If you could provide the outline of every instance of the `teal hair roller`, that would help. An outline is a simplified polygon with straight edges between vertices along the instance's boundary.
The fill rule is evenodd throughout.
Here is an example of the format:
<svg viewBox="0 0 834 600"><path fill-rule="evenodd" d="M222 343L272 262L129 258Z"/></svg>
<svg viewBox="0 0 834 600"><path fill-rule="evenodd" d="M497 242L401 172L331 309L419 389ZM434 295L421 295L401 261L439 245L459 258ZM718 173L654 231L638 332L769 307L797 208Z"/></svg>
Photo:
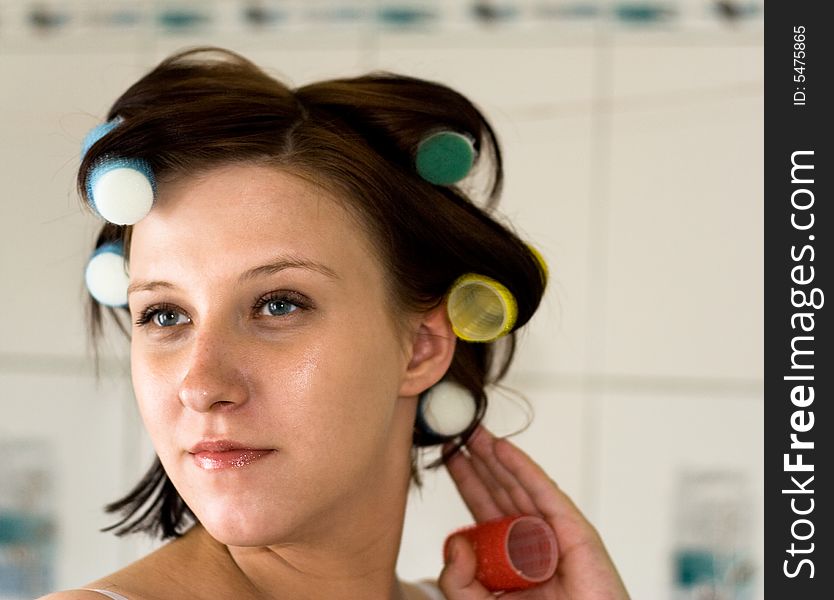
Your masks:
<svg viewBox="0 0 834 600"><path fill-rule="evenodd" d="M416 168L418 173L424 180L437 185L450 185L458 182L468 175L474 163L476 156L473 138L467 134L452 131L444 130L429 135L421 141L417 148L416 155Z"/></svg>

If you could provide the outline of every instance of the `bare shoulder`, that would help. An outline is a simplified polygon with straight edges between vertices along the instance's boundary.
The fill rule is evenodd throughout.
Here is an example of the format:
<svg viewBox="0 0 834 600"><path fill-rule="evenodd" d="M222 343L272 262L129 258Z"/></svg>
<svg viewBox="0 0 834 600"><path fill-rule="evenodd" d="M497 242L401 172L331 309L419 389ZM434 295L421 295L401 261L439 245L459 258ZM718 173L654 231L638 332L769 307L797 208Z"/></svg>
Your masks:
<svg viewBox="0 0 834 600"><path fill-rule="evenodd" d="M153 597L152 593L156 590L154 584L164 572L159 568L158 556L164 553L167 546L163 546L123 567L117 571L94 581L90 581L80 588L55 592L42 597L36 600L109 600L106 595L93 590L106 590L132 600L139 600L149 596Z"/></svg>

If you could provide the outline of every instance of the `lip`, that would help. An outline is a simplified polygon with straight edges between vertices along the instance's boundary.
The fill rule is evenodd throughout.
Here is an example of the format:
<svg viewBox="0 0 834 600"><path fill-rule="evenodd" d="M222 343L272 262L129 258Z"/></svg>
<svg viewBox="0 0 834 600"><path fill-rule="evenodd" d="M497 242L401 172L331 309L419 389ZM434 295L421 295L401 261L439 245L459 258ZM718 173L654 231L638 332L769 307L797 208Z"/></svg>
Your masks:
<svg viewBox="0 0 834 600"><path fill-rule="evenodd" d="M189 451L196 465L205 470L235 469L244 467L275 452L275 450L266 448L256 448L244 443L227 440L203 441L192 447Z"/></svg>

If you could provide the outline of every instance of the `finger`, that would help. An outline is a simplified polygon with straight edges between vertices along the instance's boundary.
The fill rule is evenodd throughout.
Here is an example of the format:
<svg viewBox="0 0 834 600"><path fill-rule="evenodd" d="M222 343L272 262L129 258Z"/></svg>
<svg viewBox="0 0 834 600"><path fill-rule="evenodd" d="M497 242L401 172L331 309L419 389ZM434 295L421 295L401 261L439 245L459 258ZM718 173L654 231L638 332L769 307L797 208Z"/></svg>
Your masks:
<svg viewBox="0 0 834 600"><path fill-rule="evenodd" d="M548 516L557 516L554 511L578 511L566 495L560 491L555 483L541 467L519 448L506 439L496 440L494 451L495 458L525 489L538 509Z"/></svg>
<svg viewBox="0 0 834 600"><path fill-rule="evenodd" d="M478 461L489 469L491 479L495 486L502 488L504 495L508 496L517 513L542 516L529 494L512 472L507 469L494 453L494 445L497 440L484 428L468 446L471 452L473 462L477 467ZM491 492L494 486L490 486Z"/></svg>
<svg viewBox="0 0 834 600"><path fill-rule="evenodd" d="M484 460L477 456L473 453L470 457L470 463L491 495L495 503L501 510L503 515L507 515L520 514L520 510L513 500L509 492L494 475L491 466L486 464Z"/></svg>
<svg viewBox="0 0 834 600"><path fill-rule="evenodd" d="M476 521L483 521L500 517L504 514L501 509L495 502L488 489L475 470L468 458L459 451L447 460L446 467L466 506Z"/></svg>
<svg viewBox="0 0 834 600"><path fill-rule="evenodd" d="M494 479L502 488L505 494L510 500L516 508L516 512L520 514L543 516L528 492L515 477L497 459L487 465Z"/></svg>
<svg viewBox="0 0 834 600"><path fill-rule="evenodd" d="M628 594L597 531L574 503L558 486L537 463L515 445L505 439L497 439L484 430L470 448L473 456L482 456L491 451L498 463L517 480L519 485L529 497L541 515L545 517L553 528L558 540L562 575L572 572L569 597L583 597L587 593L594 597L628 599Z"/></svg>
<svg viewBox="0 0 834 600"><path fill-rule="evenodd" d="M475 553L468 541L460 536L454 536L449 543L445 566L438 579L438 585L447 600L491 600L495 597L479 583L475 577L477 569L477 563Z"/></svg>
<svg viewBox="0 0 834 600"><path fill-rule="evenodd" d="M574 503L556 484L539 465L532 460L528 455L506 439L496 440L494 451L497 458L506 469L514 476L529 495L536 508L553 526L562 547L565 551L575 544L583 544L592 543L601 545L601 541L596 531Z"/></svg>

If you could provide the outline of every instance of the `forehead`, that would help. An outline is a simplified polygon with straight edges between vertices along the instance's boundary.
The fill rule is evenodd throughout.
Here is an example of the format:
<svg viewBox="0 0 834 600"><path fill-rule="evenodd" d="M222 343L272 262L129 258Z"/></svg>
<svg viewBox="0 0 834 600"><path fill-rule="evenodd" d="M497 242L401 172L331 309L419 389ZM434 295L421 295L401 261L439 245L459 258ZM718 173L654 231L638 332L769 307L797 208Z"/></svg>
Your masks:
<svg viewBox="0 0 834 600"><path fill-rule="evenodd" d="M130 260L131 278L148 270L159 271L169 262L214 272L220 259L227 268L241 267L280 255L293 255L332 263L334 269L355 270L370 262L379 269L367 232L345 206L345 202L319 186L286 171L267 166L231 165L214 169L200 175L160 185L158 199L150 214L134 226L131 237Z"/></svg>

